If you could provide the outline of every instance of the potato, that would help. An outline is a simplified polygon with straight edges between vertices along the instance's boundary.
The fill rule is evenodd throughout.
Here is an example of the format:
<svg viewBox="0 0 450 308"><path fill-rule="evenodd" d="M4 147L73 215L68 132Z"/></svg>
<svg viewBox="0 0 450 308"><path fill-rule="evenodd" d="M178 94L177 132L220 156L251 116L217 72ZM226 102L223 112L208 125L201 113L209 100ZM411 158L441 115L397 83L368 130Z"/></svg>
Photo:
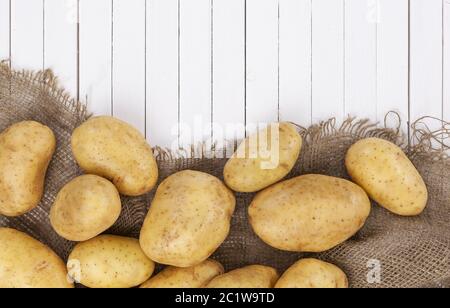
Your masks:
<svg viewBox="0 0 450 308"><path fill-rule="evenodd" d="M231 191L217 178L208 174L196 171L186 170L169 176L158 188L148 214L144 222L140 237L141 246L148 257L158 263L180 267L190 267L198 264L209 258L222 243L228 235L230 228L230 221L235 208L235 198Z"/></svg>
<svg viewBox="0 0 450 308"><path fill-rule="evenodd" d="M39 123L32 121L25 121L13 125L0 134L0 214L7 216L19 216L28 212L35 208L39 203L43 195L46 172L55 150L56 144L56 139L51 129Z"/></svg>
<svg viewBox="0 0 450 308"><path fill-rule="evenodd" d="M398 215L405 216L413 216L421 214L426 206L428 198L427 188L422 178L412 163L400 148L391 142L382 139L374 138L368 138L359 141L352 146L347 153L345 162L348 173L354 181L364 188L368 195L380 205L390 211Z"/></svg>
<svg viewBox="0 0 450 308"><path fill-rule="evenodd" d="M271 125L243 141L236 152L224 167L224 175L225 183L233 190L239 192L257 192L283 179L293 168L299 156L302 145L302 139L294 126L288 123L277 123ZM278 136L272 134L272 131L276 132L279 131ZM278 148L275 144L279 144Z"/></svg>
<svg viewBox="0 0 450 308"><path fill-rule="evenodd" d="M69 282L65 265L63 261L48 247L26 234L10 228L0 228L0 288L73 288L73 283Z"/></svg>
<svg viewBox="0 0 450 308"><path fill-rule="evenodd" d="M121 194L129 196L137 196L142 195L150 191L156 184L158 177L158 167L151 148L139 131L126 123L114 118L105 116L91 118L74 131L72 138L72 150L75 158L79 165L86 173L98 175L111 180L116 186Z"/></svg>
<svg viewBox="0 0 450 308"><path fill-rule="evenodd" d="M296 252L322 252L330 249L342 243L351 237L361 229L370 213L371 207L370 200L362 188L346 180L322 175L304 175L275 185L259 193L252 202L249 208L249 220L255 232L264 242L278 249Z"/></svg>
<svg viewBox="0 0 450 308"><path fill-rule="evenodd" d="M315 259L304 259L299 261L289 268L276 283L275 288L301 288L305 289L312 288L348 288L348 280L346 274L339 268L332 264Z"/></svg>
<svg viewBox="0 0 450 308"><path fill-rule="evenodd" d="M116 188L112 183L105 179L95 175L85 175L76 178L64 186L57 196L50 213L50 221L52 226L57 233L64 238L71 241L85 241L95 237L110 228L116 221L119 217L121 210L121 202L119 194Z"/></svg>
<svg viewBox="0 0 450 308"><path fill-rule="evenodd" d="M234 270L222 275L215 277L211 282L207 284L206 288L273 288L279 276L276 270L270 267L258 265L249 266Z"/></svg>
<svg viewBox="0 0 450 308"><path fill-rule="evenodd" d="M109 235L101 235L88 241L77 244L71 253L67 265L68 270L73 279L85 286L92 288L129 288L137 286L150 278L154 270L155 266L154 262L146 257L140 248L138 240L131 238Z"/></svg>
<svg viewBox="0 0 450 308"><path fill-rule="evenodd" d="M166 268L161 272L140 286L142 288L199 288L203 287L215 277L224 273L223 266L218 262L211 260L206 260L198 265L187 268L179 268L170 266Z"/></svg>

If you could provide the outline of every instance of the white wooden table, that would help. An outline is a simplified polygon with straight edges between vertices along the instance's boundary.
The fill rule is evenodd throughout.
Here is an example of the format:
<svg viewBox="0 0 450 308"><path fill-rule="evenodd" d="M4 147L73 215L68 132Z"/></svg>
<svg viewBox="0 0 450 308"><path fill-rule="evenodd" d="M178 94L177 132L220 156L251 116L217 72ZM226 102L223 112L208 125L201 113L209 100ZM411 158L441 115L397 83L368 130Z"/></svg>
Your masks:
<svg viewBox="0 0 450 308"><path fill-rule="evenodd" d="M86 103L95 114L111 114L130 122L142 131L154 145L170 146L187 127L193 129L195 125L201 128L201 139L214 138L213 126L218 131L228 123L246 124L283 120L294 121L304 125L333 116L341 119L349 114L380 121L388 110L396 110L406 119L412 120L426 114L450 120L450 0L0 0L0 59L10 58L13 68L41 69L52 68L68 91Z"/></svg>

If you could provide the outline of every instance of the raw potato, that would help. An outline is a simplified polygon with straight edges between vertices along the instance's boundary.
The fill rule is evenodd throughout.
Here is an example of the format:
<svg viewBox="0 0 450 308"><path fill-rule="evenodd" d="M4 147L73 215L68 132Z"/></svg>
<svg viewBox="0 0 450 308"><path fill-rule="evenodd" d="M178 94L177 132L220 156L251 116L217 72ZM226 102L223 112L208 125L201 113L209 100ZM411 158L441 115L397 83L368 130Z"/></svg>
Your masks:
<svg viewBox="0 0 450 308"><path fill-rule="evenodd" d="M249 208L249 220L255 232L264 242L278 249L296 252L322 252L330 249L346 241L361 229L370 213L371 207L370 200L362 188L346 180L322 175L305 175L279 183L259 193L252 202Z"/></svg>
<svg viewBox="0 0 450 308"><path fill-rule="evenodd" d="M120 196L115 186L107 180L98 176L92 175L85 175L76 178L64 186L58 194L50 213L50 222L55 231L62 237L71 241L85 241L93 238L110 228L116 221L119 217L121 210L121 203Z"/></svg>
<svg viewBox="0 0 450 308"><path fill-rule="evenodd" d="M43 195L46 172L55 150L56 144L56 139L51 129L39 123L32 121L25 121L13 125L0 134L0 214L7 216L19 216L28 212L35 208L40 201Z"/></svg>
<svg viewBox="0 0 450 308"><path fill-rule="evenodd" d="M347 170L352 179L362 187L369 195L374 200L383 207L396 214L403 216L413 216L421 214L426 206L428 198L427 188L422 178L410 160L398 146L386 140L375 138L367 138L355 143L349 150L346 157L346 164Z"/></svg>
<svg viewBox="0 0 450 308"><path fill-rule="evenodd" d="M200 264L192 267L186 268L167 267L161 272L142 285L141 288L199 288L203 287L215 277L224 273L223 266L218 262L211 260L206 260Z"/></svg>
<svg viewBox="0 0 450 308"><path fill-rule="evenodd" d="M26 234L13 229L5 228L0 228L0 288L73 288L73 284L69 282L65 265L63 261L48 247Z"/></svg>
<svg viewBox="0 0 450 308"><path fill-rule="evenodd" d="M227 273L219 276L213 279L206 287L209 288L273 288L279 276L276 270L270 267L258 265L253 265L234 270Z"/></svg>
<svg viewBox="0 0 450 308"><path fill-rule="evenodd" d="M158 177L158 167L151 148L139 131L128 124L112 117L104 116L91 118L74 131L72 138L72 150L76 160L80 166L86 173L98 175L111 180L116 186L121 194L129 196L137 196L142 195L150 191L156 184Z"/></svg>
<svg viewBox="0 0 450 308"><path fill-rule="evenodd" d="M154 270L155 266L154 262L147 258L140 248L138 240L131 238L109 235L102 235L85 242L77 244L70 255L67 265L69 273L74 280L85 286L92 288L129 288L137 286L150 278Z"/></svg>
<svg viewBox="0 0 450 308"><path fill-rule="evenodd" d="M230 221L235 208L235 198L233 194L220 180L213 176L202 172L186 170L169 176L158 188L143 226L140 237L141 246L148 257L158 263L180 267L190 267L198 264L209 258L227 237L230 229Z"/></svg>
<svg viewBox="0 0 450 308"><path fill-rule="evenodd" d="M227 185L236 192L254 192L259 191L283 179L293 168L300 154L302 143L302 139L294 126L288 123L271 124L268 128L262 130L258 133L251 136L242 142L238 149L231 159L226 164L224 170L224 178ZM276 131L279 128L279 138L274 136L274 141L279 142L279 149L271 145L272 134L272 130ZM268 146L266 147L260 144L257 140L262 141L268 140ZM267 148L268 153L265 153Z"/></svg>
<svg viewBox="0 0 450 308"><path fill-rule="evenodd" d="M297 262L286 271L278 281L275 286L277 288L301 288L305 289L312 288L348 288L348 280L346 274L339 268L332 264L315 259L304 259Z"/></svg>

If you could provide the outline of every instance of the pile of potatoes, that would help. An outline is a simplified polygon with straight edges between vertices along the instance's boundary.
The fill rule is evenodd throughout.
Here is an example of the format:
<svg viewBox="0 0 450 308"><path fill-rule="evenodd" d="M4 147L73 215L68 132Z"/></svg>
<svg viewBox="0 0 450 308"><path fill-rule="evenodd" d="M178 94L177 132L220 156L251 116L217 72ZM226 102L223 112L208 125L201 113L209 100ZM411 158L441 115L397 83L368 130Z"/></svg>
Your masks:
<svg viewBox="0 0 450 308"><path fill-rule="evenodd" d="M405 216L419 215L426 207L428 196L426 186L418 171L399 147L385 140L374 138L360 140L349 149L345 163L352 181L323 175L311 174L283 180L293 169L301 154L302 138L294 125L287 123L274 123L244 140L224 168L224 181L203 172L185 170L169 176L158 186L138 239L104 234L118 219L122 208L120 196L140 196L152 190L158 182L158 167L151 147L136 129L116 118L103 116L89 119L74 131L71 140L73 156L85 174L73 179L60 190L51 209L49 219L56 233L65 239L77 242L66 264L48 247L22 232L7 228L0 228L0 287L73 287L75 282L94 288L223 288L347 288L349 284L345 273L334 265L315 259L301 259L280 276L274 268L260 265L251 265L225 273L222 264L209 258L227 238L236 204L234 192L257 193L248 209L249 221L255 233L268 245L284 251L320 253L333 248L348 240L363 227L371 211L370 198L394 214ZM25 121L13 125L0 134L0 214L12 217L25 214L37 206L43 195L46 172L56 148L56 139L51 129L37 122ZM152 277L156 263L167 265L165 269ZM261 139L270 140L262 152Z"/></svg>

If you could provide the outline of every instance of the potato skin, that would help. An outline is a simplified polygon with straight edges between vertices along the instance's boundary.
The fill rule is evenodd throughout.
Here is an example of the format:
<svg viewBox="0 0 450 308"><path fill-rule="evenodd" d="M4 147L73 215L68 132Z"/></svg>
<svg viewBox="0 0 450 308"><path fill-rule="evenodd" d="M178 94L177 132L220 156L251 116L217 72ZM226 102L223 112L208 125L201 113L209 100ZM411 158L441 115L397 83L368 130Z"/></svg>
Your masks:
<svg viewBox="0 0 450 308"><path fill-rule="evenodd" d="M26 234L16 230L8 228L0 228L0 288L74 288L73 284L69 282L65 265L63 261L48 247Z"/></svg>
<svg viewBox="0 0 450 308"><path fill-rule="evenodd" d="M128 124L112 117L104 116L92 118L85 122L74 131L71 142L74 156L76 160L85 173L94 174L105 178L113 182L121 194L129 196L137 196L142 195L150 191L156 184L158 177L158 167L151 148L139 131Z"/></svg>
<svg viewBox="0 0 450 308"><path fill-rule="evenodd" d="M361 229L370 213L371 207L370 200L362 188L346 180L322 175L305 175L276 184L257 194L249 208L249 219L255 233L267 244L282 250L297 252L322 252L330 249L346 241Z"/></svg>
<svg viewBox="0 0 450 308"><path fill-rule="evenodd" d="M0 134L0 214L3 215L13 217L22 215L34 209L39 203L43 195L45 178L48 167L56 148L56 139L51 129L37 122L31 121L25 121L14 124Z"/></svg>
<svg viewBox="0 0 450 308"><path fill-rule="evenodd" d="M216 277L211 282L207 284L206 288L273 288L279 276L276 270L270 267L258 265L253 265L234 270L224 274Z"/></svg>
<svg viewBox="0 0 450 308"><path fill-rule="evenodd" d="M219 262L212 260L207 260L195 266L187 268L178 268L170 266L166 268L161 272L140 286L142 288L199 288L203 287L215 277L224 273L224 268Z"/></svg>
<svg viewBox="0 0 450 308"><path fill-rule="evenodd" d="M399 146L388 141L377 138L368 138L359 141L352 146L348 151L345 162L347 170L352 179L364 189L370 197L383 207L392 212L398 215L405 216L415 216L421 214L426 206L428 198L428 193L427 188L421 176L415 167Z"/></svg>
<svg viewBox="0 0 450 308"><path fill-rule="evenodd" d="M139 285L151 277L155 267L154 262L146 257L140 248L138 240L131 238L109 235L101 235L88 241L77 244L71 253L67 265L68 271L71 276L80 283L87 287L94 288L131 288Z"/></svg>
<svg viewBox="0 0 450 308"><path fill-rule="evenodd" d="M276 284L274 288L301 288L305 289L312 288L348 288L348 280L346 274L336 266L332 264L315 259L302 259L289 268L281 277Z"/></svg>
<svg viewBox="0 0 450 308"><path fill-rule="evenodd" d="M98 176L92 175L84 175L74 179L64 186L58 194L51 210L50 215L50 222L55 231L62 237L71 241L85 241L93 238L110 228L118 219L121 212L121 203L120 196L115 186L107 180Z"/></svg>
<svg viewBox="0 0 450 308"><path fill-rule="evenodd" d="M293 168L300 154L302 143L302 138L292 124L288 123L276 123L269 126L274 129L279 124L279 143L280 147L279 154L279 162L275 168L266 168L265 164L268 164L271 160L260 154L258 147L258 134L254 134L242 142L233 156L226 164L224 170L224 175L225 183L233 190L239 192L257 192L283 179ZM271 129L267 129L260 130L259 135L270 133ZM244 158L242 153L246 153Z"/></svg>
<svg viewBox="0 0 450 308"><path fill-rule="evenodd" d="M180 267L190 267L198 264L209 258L227 237L230 229L230 221L235 208L235 198L231 191L217 178L202 172L186 170L169 176L158 188L148 214L144 222L140 237L141 246L148 257L158 263Z"/></svg>

